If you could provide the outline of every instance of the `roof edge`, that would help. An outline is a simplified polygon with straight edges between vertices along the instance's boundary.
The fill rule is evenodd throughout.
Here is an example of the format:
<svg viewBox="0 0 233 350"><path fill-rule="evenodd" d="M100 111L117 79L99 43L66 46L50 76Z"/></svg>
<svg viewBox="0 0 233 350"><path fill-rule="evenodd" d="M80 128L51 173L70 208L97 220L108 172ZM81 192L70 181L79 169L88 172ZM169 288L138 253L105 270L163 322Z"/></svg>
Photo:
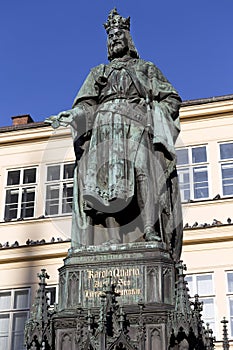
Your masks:
<svg viewBox="0 0 233 350"><path fill-rule="evenodd" d="M193 105L202 104L212 103L214 102L225 101L233 99L233 94L227 94L229 95L217 96L207 98L203 98L191 100L186 100L182 101L181 107L189 106Z"/></svg>
<svg viewBox="0 0 233 350"><path fill-rule="evenodd" d="M32 123L17 125L6 126L0 127L0 132L5 132L21 130L34 128L43 127L49 126L49 124L42 122L34 122Z"/></svg>

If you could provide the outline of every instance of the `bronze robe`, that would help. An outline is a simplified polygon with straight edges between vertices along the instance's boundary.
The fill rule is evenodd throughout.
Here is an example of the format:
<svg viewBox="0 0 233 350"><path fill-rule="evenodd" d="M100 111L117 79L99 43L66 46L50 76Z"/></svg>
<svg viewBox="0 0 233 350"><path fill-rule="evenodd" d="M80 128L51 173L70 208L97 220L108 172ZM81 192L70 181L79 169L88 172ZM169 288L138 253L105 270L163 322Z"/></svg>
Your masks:
<svg viewBox="0 0 233 350"><path fill-rule="evenodd" d="M151 63L139 59L125 58L113 60L110 64L98 66L92 69L74 101L73 107L82 106L86 112L86 117L81 128L81 120L73 119L72 126L75 152L78 160L74 179L75 183L74 190L72 240L72 244L74 248L85 243L85 234L88 224L88 210L94 207L97 211L114 214L127 207L135 194L135 178L137 173L144 173L148 180L148 189L154 200L154 220L158 221L162 240L166 242L175 260L180 257L182 240L182 220L178 184L175 166L175 153L174 144L179 132L179 107L181 101L176 91L158 69Z"/></svg>

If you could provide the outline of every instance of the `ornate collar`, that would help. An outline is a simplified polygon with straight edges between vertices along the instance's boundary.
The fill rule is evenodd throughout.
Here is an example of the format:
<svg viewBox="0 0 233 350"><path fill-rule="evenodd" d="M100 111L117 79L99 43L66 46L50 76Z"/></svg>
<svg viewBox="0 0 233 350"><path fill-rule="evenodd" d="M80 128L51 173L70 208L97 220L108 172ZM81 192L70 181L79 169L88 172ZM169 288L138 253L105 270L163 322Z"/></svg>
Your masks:
<svg viewBox="0 0 233 350"><path fill-rule="evenodd" d="M132 63L132 57L131 57L127 55L124 56L119 58L117 58L113 59L110 63L110 66L116 69L121 69L126 67L131 61Z"/></svg>

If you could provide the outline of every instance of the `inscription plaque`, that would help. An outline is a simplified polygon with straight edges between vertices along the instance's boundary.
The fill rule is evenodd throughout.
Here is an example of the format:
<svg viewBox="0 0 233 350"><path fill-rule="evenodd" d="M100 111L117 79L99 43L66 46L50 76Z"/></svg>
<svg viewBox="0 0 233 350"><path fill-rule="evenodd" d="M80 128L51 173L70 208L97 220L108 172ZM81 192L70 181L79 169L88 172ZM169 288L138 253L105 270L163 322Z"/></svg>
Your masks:
<svg viewBox="0 0 233 350"><path fill-rule="evenodd" d="M122 267L113 266L115 267L107 268L89 269L83 271L83 284L84 296L88 305L97 305L99 302L99 296L103 290L104 285L107 285L109 277L111 280L116 286L116 292L120 294L119 301L126 303L137 303L142 297L144 293L143 286L143 267L141 266L137 267L133 266Z"/></svg>

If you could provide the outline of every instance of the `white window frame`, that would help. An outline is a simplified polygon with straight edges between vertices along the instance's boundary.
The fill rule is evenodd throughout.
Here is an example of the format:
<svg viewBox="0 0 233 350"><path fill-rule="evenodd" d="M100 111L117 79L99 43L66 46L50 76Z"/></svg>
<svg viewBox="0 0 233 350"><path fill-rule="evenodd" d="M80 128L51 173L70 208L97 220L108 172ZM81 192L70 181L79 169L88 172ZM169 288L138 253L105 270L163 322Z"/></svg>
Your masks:
<svg viewBox="0 0 233 350"><path fill-rule="evenodd" d="M4 208L4 213L3 213L5 221L9 221L13 220L24 219L24 220L36 217L36 206L37 200L38 178L38 166L34 165L32 166L23 167L17 168L12 168L6 169L5 189ZM34 195L33 216L23 216L21 215L21 211L23 208L22 204L23 202L23 193L24 189L30 189L30 188L34 189L35 197ZM13 218L7 217L6 213L7 201L7 191L13 190L18 191L18 202L14 204L17 206L17 212L16 217ZM31 169L35 169L36 173L35 180L35 182L29 183L23 183L23 181L24 171L29 170ZM9 173L15 171L20 171L19 184L9 185L7 184L8 178Z"/></svg>
<svg viewBox="0 0 233 350"><path fill-rule="evenodd" d="M6 350L9 349L13 349L13 327L14 317L21 314L22 313L26 314L26 321L29 317L30 308L31 292L30 288L18 288L16 289L0 290L0 294L3 293L10 293L10 305L8 308L4 309L0 309L0 316L5 316L9 315L8 335L7 340L7 346ZM19 308L14 308L15 297L17 292L23 292L27 291L28 292L27 297L27 304L25 307ZM21 334L23 340L24 338L24 328ZM22 348L20 349L25 349L24 345L22 342ZM1 329L0 332L1 334Z"/></svg>
<svg viewBox="0 0 233 350"><path fill-rule="evenodd" d="M192 278L193 280L193 290L190 289L189 284L188 285L189 289L189 293L192 301L196 293L199 297L199 301L204 303L203 304L203 308L205 308L205 301L209 299L213 299L213 315L214 315L212 319L206 318L202 310L202 319L205 323L205 327L207 323L213 322L213 327L210 323L210 329L211 327L215 336L217 335L217 329L216 324L217 326L216 313L216 295L215 290L214 275L213 271L208 273L191 274L187 274L185 279L188 280L188 278ZM201 276L211 276L212 284L212 289L211 293L206 293L200 294L197 287L197 278Z"/></svg>
<svg viewBox="0 0 233 350"><path fill-rule="evenodd" d="M221 159L221 154L220 149L221 145L232 144L233 144L233 141L229 141L225 142L219 142L219 162L220 166L221 182L221 193L222 197L226 198L227 197L233 197L233 190L231 194L224 194L223 176L222 175L222 167L225 165L231 165L232 163L232 167L231 167L233 170L233 155L229 158ZM233 178L232 180L232 187L233 185Z"/></svg>
<svg viewBox="0 0 233 350"><path fill-rule="evenodd" d="M63 177L64 167L67 165L73 165L74 167L74 161L68 161L70 162L46 164L46 168L45 191L45 197L44 201L45 205L44 211L45 215L50 217L53 216L58 216L71 215L72 211L73 194L72 196L70 203L71 203L70 207L70 211L66 212L63 211L63 189L65 184L71 187L73 192L73 177L72 177L65 179ZM47 211L47 202L49 202L49 198L47 198L47 193L49 186L53 186L58 188L59 196L55 199L59 202L54 206L58 206L58 212L56 213L52 213ZM48 175L48 168L51 167L55 167L57 166L61 167L60 168L60 174L59 179L53 180L49 180L47 179ZM69 206L69 201L68 204Z"/></svg>
<svg viewBox="0 0 233 350"><path fill-rule="evenodd" d="M233 338L233 311L231 315L231 310L230 303L232 302L233 305L233 287L232 290L229 290L228 278L228 274L232 274L232 278L233 276L233 270L229 270L231 271L226 271L226 288L227 294L226 292L228 304L228 312L229 318L228 316L229 322L229 330L228 328L229 333L229 337L232 338ZM232 308L233 310L233 307Z"/></svg>
<svg viewBox="0 0 233 350"><path fill-rule="evenodd" d="M187 150L188 152L188 163L186 164L177 165L177 171L179 180L181 197L181 201L183 202L187 202L191 200L198 201L209 199L211 195L210 190L210 174L209 161L208 148L208 144L202 144L200 145L195 145L183 147L180 147L176 149L177 151L182 150ZM202 169L200 168L204 168L207 173L207 181L208 196L202 197L195 197L194 180L194 169ZM205 147L206 151L206 161L202 162L198 162L194 163L192 160L192 150L196 148L202 148L200 147ZM188 189L190 194L189 199L185 199L184 196L184 191L182 187L180 179L182 170L187 171L185 172L189 174L189 183L186 184L190 187Z"/></svg>

